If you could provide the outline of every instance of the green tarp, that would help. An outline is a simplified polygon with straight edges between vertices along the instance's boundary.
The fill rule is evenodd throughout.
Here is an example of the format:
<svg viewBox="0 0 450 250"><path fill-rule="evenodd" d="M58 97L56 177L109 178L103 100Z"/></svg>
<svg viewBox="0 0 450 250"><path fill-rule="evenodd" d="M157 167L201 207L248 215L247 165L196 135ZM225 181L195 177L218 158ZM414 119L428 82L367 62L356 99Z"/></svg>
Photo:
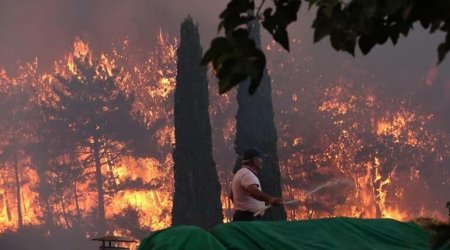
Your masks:
<svg viewBox="0 0 450 250"><path fill-rule="evenodd" d="M223 245L208 232L198 227L194 226L176 226L161 230L154 233L149 237L143 240L140 244L138 250L150 250L148 249L157 250L194 249L213 249L222 250L226 249Z"/></svg>
<svg viewBox="0 0 450 250"><path fill-rule="evenodd" d="M283 221L273 222L256 221L252 222L236 222L223 224L206 231L194 226L177 226L156 232L141 242L138 250L163 249L251 249L280 249L287 250L291 249L314 250L321 249L325 250L350 249L367 250L371 249L376 250L398 250L402 249L415 250L431 250L430 239L431 234L412 222L401 222L389 219L326 218L328 219L319 219L287 222Z"/></svg>

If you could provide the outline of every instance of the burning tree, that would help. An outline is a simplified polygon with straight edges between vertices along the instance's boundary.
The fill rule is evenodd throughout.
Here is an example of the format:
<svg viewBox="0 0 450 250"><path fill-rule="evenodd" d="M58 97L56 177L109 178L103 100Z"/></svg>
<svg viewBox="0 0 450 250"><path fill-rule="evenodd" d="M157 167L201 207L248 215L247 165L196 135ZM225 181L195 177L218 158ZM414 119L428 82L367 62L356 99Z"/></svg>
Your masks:
<svg viewBox="0 0 450 250"><path fill-rule="evenodd" d="M132 113L133 99L132 95L128 95L121 91L117 84L118 72L103 55L96 63L92 61L91 54L79 51L73 57L73 64L69 64L69 74L55 76L59 83L53 88L58 103L49 103L45 109L46 117L46 122L51 127L64 127L63 133L56 133L65 137L60 140L68 140L77 151L77 157L81 157L84 168L94 167L95 181L95 188L97 192L98 212L98 228L101 234L106 229L105 214L105 188L114 192L114 183L104 176L106 168L110 171L115 164L120 161L120 157L127 155L143 156L147 155L151 141L151 137L138 114ZM86 170L85 175L90 173ZM110 172L107 176L112 176Z"/></svg>
<svg viewBox="0 0 450 250"><path fill-rule="evenodd" d="M222 222L222 213L220 199L220 187L212 154L211 126L208 110L209 105L208 94L208 84L205 66L199 66L202 53L198 28L190 16L182 23L180 32L181 36L180 44L177 53L178 57L177 78L177 83L175 91L175 148L173 153L175 189L172 213L172 225L189 224L209 228Z"/></svg>
<svg viewBox="0 0 450 250"><path fill-rule="evenodd" d="M13 171L13 175L8 174L9 171L2 171L2 178L7 184L11 178L14 184L17 212L17 220L19 228L24 225L23 209L28 210L29 204L24 204L22 189L29 182L32 175L28 175L30 170L30 165L27 156L27 146L35 140L34 134L36 127L36 114L37 108L36 97L36 90L33 85L31 79L33 77L36 64L30 64L20 67L17 78L9 78L3 70L1 71L0 86L0 104L2 108L0 112L0 133L1 137L0 146L0 161L5 168ZM3 193L1 198L7 198L7 193ZM9 210L7 217L11 217ZM8 211L10 206L7 206Z"/></svg>

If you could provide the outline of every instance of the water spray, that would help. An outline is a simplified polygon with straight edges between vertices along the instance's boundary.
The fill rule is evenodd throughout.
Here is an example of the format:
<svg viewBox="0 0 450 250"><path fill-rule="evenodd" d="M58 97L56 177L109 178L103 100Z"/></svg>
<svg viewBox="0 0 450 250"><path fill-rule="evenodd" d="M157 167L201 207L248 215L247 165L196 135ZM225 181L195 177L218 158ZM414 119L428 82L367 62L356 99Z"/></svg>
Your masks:
<svg viewBox="0 0 450 250"><path fill-rule="evenodd" d="M344 178L338 178L340 179L331 180L325 183L318 186L311 190L306 193L306 197L307 197L320 190L326 187L328 187L340 184L344 184L353 185L353 183L350 179Z"/></svg>
<svg viewBox="0 0 450 250"><path fill-rule="evenodd" d="M350 179L346 178L340 178L332 180L331 180L316 187L312 189L306 193L305 198L307 198L311 195L326 187L334 186L340 184L345 184L352 185L354 184ZM272 205L268 205L257 211L254 215L254 217L259 216L264 214L266 210L273 206ZM280 204L286 205L299 203L300 201L296 199L293 200L285 201L284 201Z"/></svg>

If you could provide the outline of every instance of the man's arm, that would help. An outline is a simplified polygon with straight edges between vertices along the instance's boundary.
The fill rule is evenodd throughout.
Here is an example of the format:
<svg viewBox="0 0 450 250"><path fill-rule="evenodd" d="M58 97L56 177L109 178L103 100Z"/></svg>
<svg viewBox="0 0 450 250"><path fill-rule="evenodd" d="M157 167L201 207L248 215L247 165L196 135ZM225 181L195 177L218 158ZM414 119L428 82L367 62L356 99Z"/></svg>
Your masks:
<svg viewBox="0 0 450 250"><path fill-rule="evenodd" d="M258 200L263 201L268 205L277 205L282 203L282 202L281 198L275 197L272 196L265 193L258 189L258 185L257 184L248 185L246 189L252 197Z"/></svg>

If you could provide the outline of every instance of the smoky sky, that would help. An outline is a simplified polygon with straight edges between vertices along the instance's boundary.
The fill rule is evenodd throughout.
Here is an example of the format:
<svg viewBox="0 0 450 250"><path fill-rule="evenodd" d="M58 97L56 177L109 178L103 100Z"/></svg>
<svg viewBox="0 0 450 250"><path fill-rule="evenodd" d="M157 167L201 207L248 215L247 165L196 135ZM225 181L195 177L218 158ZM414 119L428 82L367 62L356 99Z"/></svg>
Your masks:
<svg viewBox="0 0 450 250"><path fill-rule="evenodd" d="M160 28L172 35L178 36L180 23L190 14L199 23L205 39L210 38L217 33L218 15L227 3L223 0L191 0L187 1L177 0L1 0L0 5L0 65L9 71L14 71L18 63L28 62L37 57L42 65L48 65L70 50L75 37L79 37L87 41L94 50L106 50L115 39L121 39L128 37L133 43L145 48L146 46L150 47L154 41L155 34Z"/></svg>
<svg viewBox="0 0 450 250"><path fill-rule="evenodd" d="M106 51L114 41L128 37L133 45L144 48L151 48L155 41L155 35L160 29L174 36L179 36L179 25L190 14L198 24L203 46L205 50L213 37L217 35L218 17L227 4L228 0L1 0L0 5L0 66L5 68L11 75L17 70L17 65L38 58L41 67L47 68L71 49L74 39L78 37L89 42L94 51ZM298 21L289 27L290 37L302 40L303 52L298 57L314 57L314 62L309 70L315 75L323 75L325 80L330 81L345 70L352 69L351 78L356 81L367 82L381 82L392 87L392 93L403 92L413 84L424 84L431 69L435 68L432 80L444 85L448 83L449 77L447 72L450 65L449 58L436 68L437 56L437 46L445 37L441 34L430 35L418 26L405 38L401 37L395 47L389 42L382 46L376 46L369 55L364 56L359 52L353 57L344 52L337 52L333 50L327 38L317 44L313 44L313 32L311 25L315 10L307 11L306 6L302 6ZM266 41L271 37L264 31L263 37Z"/></svg>

